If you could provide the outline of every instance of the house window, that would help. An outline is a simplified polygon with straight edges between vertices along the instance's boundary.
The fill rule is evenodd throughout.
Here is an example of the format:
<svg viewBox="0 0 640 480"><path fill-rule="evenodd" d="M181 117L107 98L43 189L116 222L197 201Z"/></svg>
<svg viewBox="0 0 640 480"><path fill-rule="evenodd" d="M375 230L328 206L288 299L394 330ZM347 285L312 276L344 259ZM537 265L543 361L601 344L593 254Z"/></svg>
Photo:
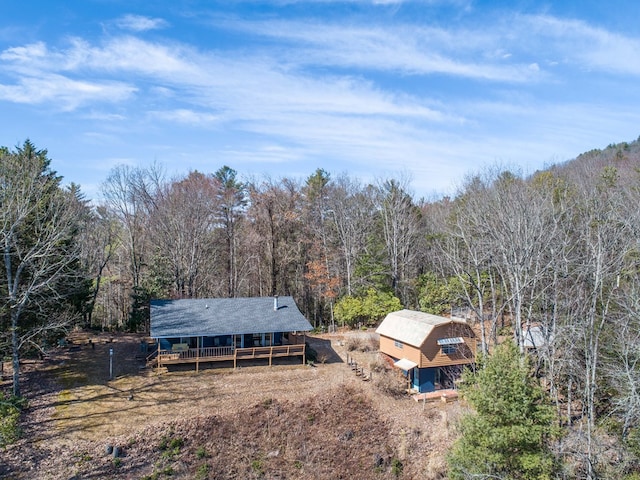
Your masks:
<svg viewBox="0 0 640 480"><path fill-rule="evenodd" d="M457 353L457 349L458 345L456 344L451 344L449 345L442 345L442 353L446 355L453 355Z"/></svg>
<svg viewBox="0 0 640 480"><path fill-rule="evenodd" d="M403 347L403 343L397 340L394 341L394 346L399 349L402 349Z"/></svg>

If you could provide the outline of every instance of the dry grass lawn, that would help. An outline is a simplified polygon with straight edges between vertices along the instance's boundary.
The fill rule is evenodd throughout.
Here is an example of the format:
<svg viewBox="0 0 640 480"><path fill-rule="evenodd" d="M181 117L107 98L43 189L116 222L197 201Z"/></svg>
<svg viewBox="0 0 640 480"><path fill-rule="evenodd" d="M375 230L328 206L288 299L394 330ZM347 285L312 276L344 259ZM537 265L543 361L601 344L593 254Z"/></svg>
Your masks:
<svg viewBox="0 0 640 480"><path fill-rule="evenodd" d="M163 434L181 424L184 432L192 432L185 425L195 422L215 423L220 431L244 431L246 422L236 423L251 412L257 422L260 416L274 414L259 406L278 405L279 411L288 412L278 425L288 445L300 441L312 444L313 440L300 440L303 430L328 448L324 436L343 443L340 434L330 431L340 426L340 417L352 415L355 423L349 431L362 432L358 452L387 451L387 456L403 460L402 472L394 471L392 476L440 478L444 471L443 453L452 440L451 427L459 409L457 404L419 404L407 396L397 398L382 394L373 381L364 382L346 365L347 354L370 372L369 366L376 361L376 352L346 352L347 337L356 333L327 335L310 341L324 362L314 366L302 365L300 359L288 359L273 366L242 364L242 368L202 368L197 374L192 366L161 374L148 369L140 369L140 338L132 335L92 338L93 348L82 338L82 346L59 351L25 376L25 390L30 398L30 407L24 418L24 440L0 455L0 478L86 478L111 478L115 472L118 478L152 478L164 478L159 473L161 454L157 447ZM286 455L279 454L269 461L259 461L281 473L272 477L262 468L256 471L254 461L245 459L250 453L235 451L247 469L243 475L255 474L256 478L307 478L299 471L290 474L281 464ZM335 421L305 425L294 440L288 426L293 418L306 418L300 411L320 411L329 418L337 414ZM181 467L171 466L172 478L193 478L195 463L203 461L192 452L191 457L180 458ZM122 460L105 459L103 450L107 444L126 444L130 448ZM240 475L240 465L227 476L206 473L216 462L212 458L198 470L200 478L235 478L233 472ZM335 478L338 472L330 469L320 476L307 468L308 478ZM238 445L247 444L253 455L270 455L260 451L260 442L255 444L246 439ZM391 474L391 466L387 463L379 467L379 479ZM223 452L221 445L198 440L210 450ZM113 379L109 380L109 349L113 349ZM225 442L212 431L206 438ZM289 461L298 468L306 463L298 459ZM361 478L370 478L371 470L365 469ZM361 398L355 405L348 398ZM307 453L305 458L321 458ZM254 433L259 439L262 427ZM347 399L339 392L350 392ZM244 434L251 436L250 425ZM357 477L345 470L347 477Z"/></svg>

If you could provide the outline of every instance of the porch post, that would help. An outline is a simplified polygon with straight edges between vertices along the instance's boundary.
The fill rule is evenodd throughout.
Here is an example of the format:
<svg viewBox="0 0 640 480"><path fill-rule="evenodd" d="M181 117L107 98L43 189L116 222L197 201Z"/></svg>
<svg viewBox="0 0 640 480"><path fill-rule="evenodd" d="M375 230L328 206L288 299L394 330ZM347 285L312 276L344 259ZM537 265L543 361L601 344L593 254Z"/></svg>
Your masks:
<svg viewBox="0 0 640 480"><path fill-rule="evenodd" d="M306 340L305 342L306 336L306 332L303 332L303 343L302 341L303 348L302 363L303 365L306 364Z"/></svg>
<svg viewBox="0 0 640 480"><path fill-rule="evenodd" d="M158 375L160 372L161 365L160 346L160 340L159 338L157 339L158 343L157 361L158 369Z"/></svg>
<svg viewBox="0 0 640 480"><path fill-rule="evenodd" d="M197 340L196 345L197 352L196 353L196 373L200 372L199 371L199 362L200 344L200 337L196 337Z"/></svg>

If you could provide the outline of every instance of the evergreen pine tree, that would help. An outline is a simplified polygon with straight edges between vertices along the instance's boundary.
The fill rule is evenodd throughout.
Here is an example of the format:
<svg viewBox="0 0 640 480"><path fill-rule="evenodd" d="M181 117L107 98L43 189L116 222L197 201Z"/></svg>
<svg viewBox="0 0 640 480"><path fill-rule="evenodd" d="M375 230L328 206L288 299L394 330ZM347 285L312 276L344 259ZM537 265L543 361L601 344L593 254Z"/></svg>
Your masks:
<svg viewBox="0 0 640 480"><path fill-rule="evenodd" d="M475 411L462 418L460 425L460 437L454 445L448 459L451 479L485 478L542 480L551 478L554 471L554 457L549 447L549 441L558 433L553 409L547 400L545 393L533 377L526 358L521 358L513 341L498 345L492 355L483 359L476 373L469 372L465 373L462 391L464 396Z"/></svg>

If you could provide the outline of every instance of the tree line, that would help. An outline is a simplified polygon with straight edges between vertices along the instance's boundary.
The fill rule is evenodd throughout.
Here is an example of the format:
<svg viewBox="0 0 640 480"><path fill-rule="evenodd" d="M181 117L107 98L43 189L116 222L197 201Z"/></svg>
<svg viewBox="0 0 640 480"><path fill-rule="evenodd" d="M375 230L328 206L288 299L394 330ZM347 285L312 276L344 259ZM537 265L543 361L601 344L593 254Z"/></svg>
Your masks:
<svg viewBox="0 0 640 480"><path fill-rule="evenodd" d="M315 327L373 325L392 309L407 308L466 317L477 328L481 351L488 355L505 337L512 338L521 357L534 350L534 369L551 397L558 422L567 432L558 445L558 455L588 478L597 478L604 469L629 469L640 449L640 371L640 336L639 203L639 142L617 144L583 154L573 161L525 176L515 169L491 168L465 178L456 196L430 201L413 197L408 178L389 178L370 183L318 169L305 179L242 178L235 170L225 165L210 173L194 171L169 179L159 164L148 168L116 166L104 181L100 201L87 202L77 186L65 187L51 168L47 153L28 142L13 150L2 148L0 170L3 259L2 350L17 362L20 352L46 350L60 327L78 324L88 328L146 330L149 299L292 295ZM609 462L613 450L625 462ZM621 440L613 448L608 438Z"/></svg>

